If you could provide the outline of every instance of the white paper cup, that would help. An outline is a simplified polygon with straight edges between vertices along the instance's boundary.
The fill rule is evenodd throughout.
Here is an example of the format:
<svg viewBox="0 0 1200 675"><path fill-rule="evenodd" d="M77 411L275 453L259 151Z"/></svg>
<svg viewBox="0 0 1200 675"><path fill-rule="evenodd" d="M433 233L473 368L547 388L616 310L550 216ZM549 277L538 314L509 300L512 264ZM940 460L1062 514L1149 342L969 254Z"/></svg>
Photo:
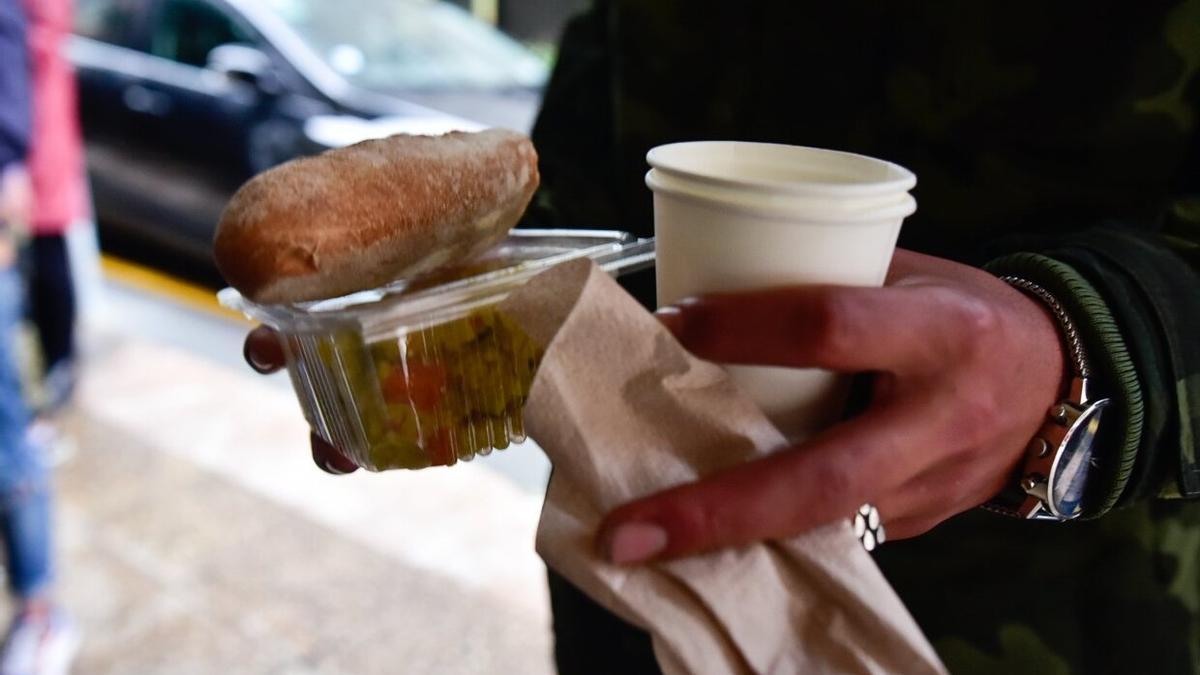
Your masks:
<svg viewBox="0 0 1200 675"><path fill-rule="evenodd" d="M660 307L697 294L805 284L880 286L885 278L903 219L915 211L916 202L908 192L916 183L915 175L896 164L856 154L793 146L728 141L675 143L652 149L646 157L652 168L645 179L654 194L658 300ZM833 421L844 403L844 379L823 371L762 367L730 366L730 373L790 440L800 440Z"/></svg>

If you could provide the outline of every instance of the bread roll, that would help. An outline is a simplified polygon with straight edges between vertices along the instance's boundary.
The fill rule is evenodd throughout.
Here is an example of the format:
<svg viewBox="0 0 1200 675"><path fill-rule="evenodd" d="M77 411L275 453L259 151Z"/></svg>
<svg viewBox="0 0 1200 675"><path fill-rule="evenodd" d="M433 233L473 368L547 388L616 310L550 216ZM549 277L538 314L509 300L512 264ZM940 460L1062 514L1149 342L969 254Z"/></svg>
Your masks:
<svg viewBox="0 0 1200 675"><path fill-rule="evenodd" d="M529 139L516 132L494 129L476 133L455 132L440 136L395 135L287 162L248 181L233 197L222 215L214 243L215 262L228 283L258 303L288 303L328 298L374 287L474 256L497 243L520 219L538 184L537 155Z"/></svg>

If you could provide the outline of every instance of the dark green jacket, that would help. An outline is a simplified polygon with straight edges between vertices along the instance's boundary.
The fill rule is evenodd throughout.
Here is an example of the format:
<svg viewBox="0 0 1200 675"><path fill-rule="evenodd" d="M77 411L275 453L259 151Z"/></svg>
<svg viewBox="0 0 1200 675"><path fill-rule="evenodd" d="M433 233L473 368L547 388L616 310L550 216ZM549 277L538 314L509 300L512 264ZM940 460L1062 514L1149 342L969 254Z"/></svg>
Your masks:
<svg viewBox="0 0 1200 675"><path fill-rule="evenodd" d="M860 152L900 163L918 174L918 212L904 224L901 246L1032 278L1052 290L1080 322L1101 390L1116 403L1089 494L1087 522L1055 524L1021 522L982 512L966 513L918 539L884 545L876 559L952 670L965 673L1200 673L1200 503L1200 393L1200 0L811 1L605 0L569 25L534 138L540 153L544 187L528 224L608 228L652 235L651 197L643 182L648 148L680 140L731 139L790 143ZM621 662L624 636L585 635L594 615L554 583L562 670L636 672Z"/></svg>

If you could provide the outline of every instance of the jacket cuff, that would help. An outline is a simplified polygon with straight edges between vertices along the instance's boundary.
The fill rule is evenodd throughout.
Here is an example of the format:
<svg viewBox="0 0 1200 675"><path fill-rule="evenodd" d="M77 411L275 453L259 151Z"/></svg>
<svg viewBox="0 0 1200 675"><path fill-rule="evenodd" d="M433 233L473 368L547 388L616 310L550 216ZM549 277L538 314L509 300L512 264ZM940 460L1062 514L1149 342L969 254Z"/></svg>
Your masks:
<svg viewBox="0 0 1200 675"><path fill-rule="evenodd" d="M993 260L983 267L995 275L1011 275L1028 280L1046 289L1063 307L1076 325L1093 375L1089 383L1094 396L1112 399L1099 436L1096 458L1083 503L1083 518L1093 518L1103 515L1115 505L1127 486L1137 458L1143 428L1144 404L1135 367L1107 304L1093 286L1071 266L1042 255L1031 253L1016 253Z"/></svg>

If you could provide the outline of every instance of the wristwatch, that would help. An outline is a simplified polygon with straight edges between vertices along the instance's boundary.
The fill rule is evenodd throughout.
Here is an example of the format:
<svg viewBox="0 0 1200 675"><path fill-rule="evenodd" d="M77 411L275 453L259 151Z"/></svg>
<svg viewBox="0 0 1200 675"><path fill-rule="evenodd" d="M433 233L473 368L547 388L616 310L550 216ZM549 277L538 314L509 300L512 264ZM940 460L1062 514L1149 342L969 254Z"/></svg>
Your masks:
<svg viewBox="0 0 1200 675"><path fill-rule="evenodd" d="M1061 521L1077 518L1082 512L1082 501L1089 471L1095 464L1098 433L1104 413L1111 400L1107 398L1094 399L1089 389L1091 374L1082 343L1075 325L1061 304L1046 290L1033 282L1014 276L1003 276L1002 280L1039 300L1048 307L1059 325L1071 362L1071 379L1066 396L1049 409L1044 423L1027 447L1019 479L1020 491L1008 506L998 502L987 505L989 509L1027 519Z"/></svg>

